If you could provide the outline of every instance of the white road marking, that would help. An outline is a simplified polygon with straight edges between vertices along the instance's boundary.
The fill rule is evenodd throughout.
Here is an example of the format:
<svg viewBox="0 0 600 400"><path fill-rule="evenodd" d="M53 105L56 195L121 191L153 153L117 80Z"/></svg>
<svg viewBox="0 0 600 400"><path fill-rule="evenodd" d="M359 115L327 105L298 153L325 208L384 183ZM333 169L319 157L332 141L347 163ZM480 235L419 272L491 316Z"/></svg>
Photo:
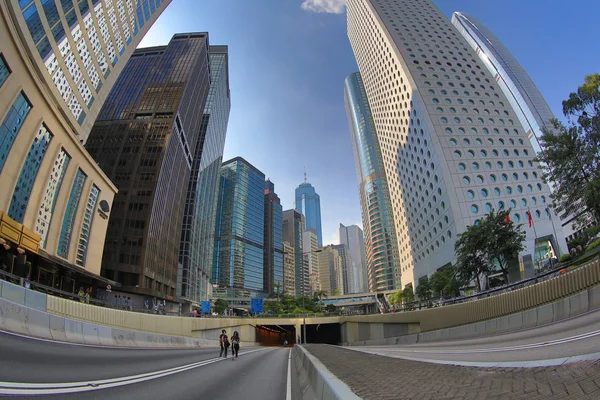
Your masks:
<svg viewBox="0 0 600 400"><path fill-rule="evenodd" d="M30 383L0 382L0 395L47 395L51 394L55 395L62 394L78 393L122 386L133 384L164 377L225 360L227 360L221 357L154 372L123 377L92 381L57 383ZM242 355L260 351L269 350L264 348L247 351L239 354Z"/></svg>
<svg viewBox="0 0 600 400"><path fill-rule="evenodd" d="M291 378L291 369L292 351L290 347L288 362L287 379L286 400L290 400L292 399Z"/></svg>
<svg viewBox="0 0 600 400"><path fill-rule="evenodd" d="M383 350L390 352L426 353L429 354L459 354L484 353L524 350L562 344L594 337L600 335L600 330L590 332L565 338L536 343L512 346L492 348L453 350L440 350L400 349L391 347L372 347L368 346L364 349Z"/></svg>

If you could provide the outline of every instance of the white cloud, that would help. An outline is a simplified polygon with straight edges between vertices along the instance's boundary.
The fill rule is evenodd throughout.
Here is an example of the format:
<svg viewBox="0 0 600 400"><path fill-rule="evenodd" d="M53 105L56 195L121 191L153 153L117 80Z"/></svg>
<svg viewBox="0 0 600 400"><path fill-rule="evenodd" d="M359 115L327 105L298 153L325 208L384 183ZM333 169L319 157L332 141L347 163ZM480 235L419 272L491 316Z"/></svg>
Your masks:
<svg viewBox="0 0 600 400"><path fill-rule="evenodd" d="M342 14L344 11L346 0L304 0L301 6L303 10L321 13L327 13Z"/></svg>

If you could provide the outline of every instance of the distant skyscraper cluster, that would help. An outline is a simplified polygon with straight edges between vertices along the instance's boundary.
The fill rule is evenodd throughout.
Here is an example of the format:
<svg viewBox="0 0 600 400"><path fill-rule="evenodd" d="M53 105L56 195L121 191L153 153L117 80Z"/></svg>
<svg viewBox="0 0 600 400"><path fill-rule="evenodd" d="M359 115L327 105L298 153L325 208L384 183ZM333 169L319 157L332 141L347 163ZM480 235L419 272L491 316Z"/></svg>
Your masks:
<svg viewBox="0 0 600 400"><path fill-rule="evenodd" d="M492 210L510 209L512 221L527 223L527 211L532 213L535 229L526 229L525 249L510 270L510 276L519 276L520 263L526 275L532 274L534 265L540 257L547 257L565 251L565 242L561 227L549 209L550 189L542 180L534 159L536 154L535 136L549 117L545 103L525 73L487 29L460 13L455 16L456 27L428 0L347 0L348 34L361 74L353 74L346 79L346 102L354 147L366 240L367 263L371 288L396 286L415 285L420 279L455 261L454 245L458 235ZM525 89L517 95L506 91L513 86ZM536 108L540 121L528 115ZM526 104L529 109L517 109Z"/></svg>

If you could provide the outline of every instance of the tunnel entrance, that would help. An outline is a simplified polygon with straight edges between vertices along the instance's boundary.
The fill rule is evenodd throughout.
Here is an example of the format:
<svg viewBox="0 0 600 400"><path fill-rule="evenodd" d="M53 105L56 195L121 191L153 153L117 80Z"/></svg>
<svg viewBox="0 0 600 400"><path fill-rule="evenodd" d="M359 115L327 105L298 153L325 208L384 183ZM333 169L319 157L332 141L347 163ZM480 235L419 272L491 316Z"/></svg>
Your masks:
<svg viewBox="0 0 600 400"><path fill-rule="evenodd" d="M306 343L316 343L338 345L341 343L341 325L338 323L326 323L328 324L306 325ZM302 338L304 343L304 327L302 330Z"/></svg>
<svg viewBox="0 0 600 400"><path fill-rule="evenodd" d="M296 329L294 325L256 325L255 329L256 333L256 341L262 345L267 346L284 346L286 339L289 345L294 345L297 341Z"/></svg>

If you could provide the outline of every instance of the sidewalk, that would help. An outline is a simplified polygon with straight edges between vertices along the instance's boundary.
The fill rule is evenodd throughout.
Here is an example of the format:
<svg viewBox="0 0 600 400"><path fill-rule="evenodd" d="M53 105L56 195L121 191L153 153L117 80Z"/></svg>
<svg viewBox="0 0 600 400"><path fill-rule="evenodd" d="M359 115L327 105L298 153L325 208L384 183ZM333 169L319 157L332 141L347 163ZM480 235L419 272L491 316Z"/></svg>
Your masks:
<svg viewBox="0 0 600 400"><path fill-rule="evenodd" d="M523 368L484 368L453 366L413 361L367 354L328 345L307 345L304 347L315 356L333 373L350 387L356 395L366 400L429 399L565 399L600 399L600 360L579 362L557 367Z"/></svg>

